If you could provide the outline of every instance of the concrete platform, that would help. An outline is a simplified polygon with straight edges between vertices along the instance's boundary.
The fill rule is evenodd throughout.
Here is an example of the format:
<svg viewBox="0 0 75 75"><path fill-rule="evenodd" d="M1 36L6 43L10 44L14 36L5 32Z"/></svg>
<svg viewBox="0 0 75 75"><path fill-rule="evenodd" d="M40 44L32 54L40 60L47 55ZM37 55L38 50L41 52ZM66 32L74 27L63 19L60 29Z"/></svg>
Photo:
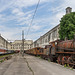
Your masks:
<svg viewBox="0 0 75 75"><path fill-rule="evenodd" d="M6 61L0 64L0 75L75 75L75 71L73 70L72 70L65 68L62 66L55 63L49 62L45 60L32 56L25 54L25 55L23 58L21 55L17 54L15 55L14 55L12 59Z"/></svg>
<svg viewBox="0 0 75 75"><path fill-rule="evenodd" d="M40 59L37 57L26 55L25 57L29 63L30 66L34 72L34 75L75 75L75 70L71 70L67 68L66 68L61 65L51 62L45 61L47 60Z"/></svg>
<svg viewBox="0 0 75 75"><path fill-rule="evenodd" d="M0 64L0 75L32 75L32 73L29 69L26 62L25 61L23 57L19 55L15 55L14 57L13 55L13 58L4 62Z"/></svg>

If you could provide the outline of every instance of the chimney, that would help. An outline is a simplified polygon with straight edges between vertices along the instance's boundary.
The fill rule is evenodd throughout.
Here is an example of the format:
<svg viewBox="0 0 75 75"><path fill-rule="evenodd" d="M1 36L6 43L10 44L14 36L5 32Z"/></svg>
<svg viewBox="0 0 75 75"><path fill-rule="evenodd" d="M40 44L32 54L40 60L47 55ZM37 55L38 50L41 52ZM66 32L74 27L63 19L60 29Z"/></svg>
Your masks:
<svg viewBox="0 0 75 75"><path fill-rule="evenodd" d="M72 12L72 8L71 7L67 7L66 10L66 14L68 14Z"/></svg>

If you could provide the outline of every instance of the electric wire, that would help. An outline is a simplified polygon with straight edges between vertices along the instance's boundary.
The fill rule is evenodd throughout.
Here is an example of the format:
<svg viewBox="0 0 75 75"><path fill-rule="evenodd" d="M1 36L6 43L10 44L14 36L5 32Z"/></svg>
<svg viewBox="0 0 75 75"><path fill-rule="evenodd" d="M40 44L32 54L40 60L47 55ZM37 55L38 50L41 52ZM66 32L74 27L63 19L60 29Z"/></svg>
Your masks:
<svg viewBox="0 0 75 75"><path fill-rule="evenodd" d="M25 38L26 39L28 35L32 25L35 15L37 11L38 7L40 3L40 0L38 0L37 6L36 7L32 18L30 24L26 35Z"/></svg>

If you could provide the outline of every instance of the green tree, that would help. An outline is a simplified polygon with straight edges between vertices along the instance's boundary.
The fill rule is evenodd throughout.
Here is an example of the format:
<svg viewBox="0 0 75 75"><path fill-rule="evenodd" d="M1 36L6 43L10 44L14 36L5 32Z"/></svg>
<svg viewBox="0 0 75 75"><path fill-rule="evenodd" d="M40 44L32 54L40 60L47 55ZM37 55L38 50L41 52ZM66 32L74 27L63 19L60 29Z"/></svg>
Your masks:
<svg viewBox="0 0 75 75"><path fill-rule="evenodd" d="M71 12L70 14L67 14L62 17L60 23L59 36L61 40L64 40L66 36L69 40L74 39L75 29L75 12Z"/></svg>

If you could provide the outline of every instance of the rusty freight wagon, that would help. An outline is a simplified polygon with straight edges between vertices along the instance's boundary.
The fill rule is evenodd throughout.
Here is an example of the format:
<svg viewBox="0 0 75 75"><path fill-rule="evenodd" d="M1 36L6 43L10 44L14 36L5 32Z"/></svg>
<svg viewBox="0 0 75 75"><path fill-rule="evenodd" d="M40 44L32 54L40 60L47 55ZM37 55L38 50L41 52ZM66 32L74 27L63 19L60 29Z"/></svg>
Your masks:
<svg viewBox="0 0 75 75"><path fill-rule="evenodd" d="M57 41L51 42L49 43L53 46L52 47L50 50L50 55L53 57L50 57L54 60L53 56L54 57L56 58L55 61L56 59L58 63L64 65L64 64L68 64L72 66L75 66L75 40L67 40L65 41Z"/></svg>
<svg viewBox="0 0 75 75"><path fill-rule="evenodd" d="M32 55L33 55L37 56L42 54L43 52L43 48L40 47L36 47L25 51L25 53Z"/></svg>
<svg viewBox="0 0 75 75"><path fill-rule="evenodd" d="M42 54L43 48L39 47L34 47L36 48L32 48L32 55L33 55L37 56Z"/></svg>
<svg viewBox="0 0 75 75"><path fill-rule="evenodd" d="M50 42L49 45L46 45L45 48L38 47L34 48L31 49L26 52L26 53L37 56L38 55L39 55L43 58L46 59L50 59L50 61L54 62L58 62L58 63L63 65L66 64L71 65L69 66L75 67L75 40L65 40L67 41L55 40L57 41Z"/></svg>

